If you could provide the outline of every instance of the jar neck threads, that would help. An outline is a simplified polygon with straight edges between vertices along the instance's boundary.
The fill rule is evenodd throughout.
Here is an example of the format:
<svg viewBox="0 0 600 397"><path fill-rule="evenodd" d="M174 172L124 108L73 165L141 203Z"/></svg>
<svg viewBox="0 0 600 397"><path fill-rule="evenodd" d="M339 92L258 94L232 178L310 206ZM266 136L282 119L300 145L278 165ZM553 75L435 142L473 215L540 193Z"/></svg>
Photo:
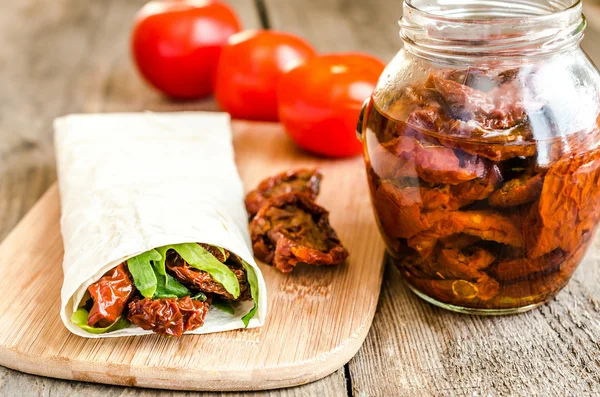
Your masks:
<svg viewBox="0 0 600 397"><path fill-rule="evenodd" d="M487 0L405 0L403 4L403 16L400 21L400 35L408 51L428 58L445 60L450 62L454 59L477 57L478 61L547 56L557 52L565 51L580 44L586 24L582 11L581 0L517 0L509 1Z"/></svg>

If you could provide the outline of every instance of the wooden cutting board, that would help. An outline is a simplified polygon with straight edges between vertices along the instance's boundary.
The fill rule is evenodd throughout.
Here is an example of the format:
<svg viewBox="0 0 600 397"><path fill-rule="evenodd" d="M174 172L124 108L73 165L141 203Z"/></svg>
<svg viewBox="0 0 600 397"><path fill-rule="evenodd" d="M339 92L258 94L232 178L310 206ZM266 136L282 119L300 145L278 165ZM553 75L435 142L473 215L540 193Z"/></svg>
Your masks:
<svg viewBox="0 0 600 397"><path fill-rule="evenodd" d="M285 276L269 266L260 264L268 287L269 310L267 322L262 328L172 339L155 335L91 340L69 334L59 318L63 247L59 227L60 206L57 186L51 187L0 246L0 319L0 365L29 373L60 378L121 385L184 390L260 390L298 385L320 379L341 367L357 352L366 336L376 309L382 279L384 247L372 215L363 163L360 157L337 161L314 158L296 149L278 124L234 122L234 142L238 167L247 189L251 189L263 178L287 169L319 166L324 174L321 193L317 201L331 212L331 223L350 252L350 259L346 264L328 268L301 267Z"/></svg>

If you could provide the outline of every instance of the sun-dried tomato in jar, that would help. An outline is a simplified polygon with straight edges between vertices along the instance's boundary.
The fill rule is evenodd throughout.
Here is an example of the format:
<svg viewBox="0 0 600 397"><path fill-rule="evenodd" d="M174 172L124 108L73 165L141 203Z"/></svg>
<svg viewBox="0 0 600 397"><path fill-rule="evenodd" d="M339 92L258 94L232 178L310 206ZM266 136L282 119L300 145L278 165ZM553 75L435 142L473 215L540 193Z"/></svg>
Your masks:
<svg viewBox="0 0 600 397"><path fill-rule="evenodd" d="M527 310L552 298L568 281L590 245L600 217L600 75L578 45L585 25L581 15L581 4L574 0L553 3L533 1L523 5L515 3L488 3L406 0L400 27L405 46L387 68L362 113L359 135L365 144L365 162L375 214L389 252L410 288L428 301L453 310L474 313L501 314Z"/></svg>

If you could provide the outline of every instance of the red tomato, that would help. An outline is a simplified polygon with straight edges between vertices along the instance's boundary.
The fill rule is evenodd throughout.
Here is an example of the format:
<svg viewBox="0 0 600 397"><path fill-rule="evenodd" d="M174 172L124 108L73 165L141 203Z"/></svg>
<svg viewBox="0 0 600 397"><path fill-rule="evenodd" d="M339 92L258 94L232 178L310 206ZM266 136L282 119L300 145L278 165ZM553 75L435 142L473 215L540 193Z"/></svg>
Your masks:
<svg viewBox="0 0 600 397"><path fill-rule="evenodd" d="M380 60L369 55L357 53L344 53L319 56L288 72L281 78L278 89L279 99L279 116L289 135L300 147L317 154L333 157L343 157L356 155L362 152L362 144L356 137L356 125L362 104L371 95L377 81L385 66Z"/></svg>
<svg viewBox="0 0 600 397"><path fill-rule="evenodd" d="M212 92L218 60L223 47L231 35L241 30L241 25L234 11L227 5L218 1L190 0L177 0L173 1L152 1L143 6L136 17L132 34L131 49L138 68L147 81L167 95L178 98L197 98L205 96Z"/></svg>
<svg viewBox="0 0 600 397"><path fill-rule="evenodd" d="M281 32L256 30L241 32L231 37L228 44L223 50L219 64L216 78L215 97L222 109L228 112L235 118L271 121L278 121L277 102L277 84L280 76L290 68L309 59L315 55L315 50L303 39L294 35Z"/></svg>

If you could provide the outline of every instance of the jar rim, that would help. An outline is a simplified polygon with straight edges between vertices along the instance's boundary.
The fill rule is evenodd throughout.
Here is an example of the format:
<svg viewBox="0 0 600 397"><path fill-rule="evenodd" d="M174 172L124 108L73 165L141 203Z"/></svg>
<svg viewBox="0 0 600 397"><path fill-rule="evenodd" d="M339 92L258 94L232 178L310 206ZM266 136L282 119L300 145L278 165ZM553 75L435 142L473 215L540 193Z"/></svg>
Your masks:
<svg viewBox="0 0 600 397"><path fill-rule="evenodd" d="M586 23L582 10L582 0L516 0L512 1L492 0L404 0L403 5L404 14L400 21L400 35L409 51L431 58L477 57L481 61L487 59L534 57L557 53L578 46L582 38Z"/></svg>
<svg viewBox="0 0 600 397"><path fill-rule="evenodd" d="M479 24L483 23L494 24L510 24L519 23L525 18L533 22L546 22L549 20L560 18L566 14L574 12L581 13L582 5L582 0L566 0L571 4L559 9L550 10L550 12L536 15L528 14L519 14L509 17L496 17L492 16L472 18L465 18L464 15L452 16L441 15L427 10L415 4L418 0L404 0L405 11L409 10L429 19L444 22L471 24ZM449 6L459 6L469 4L475 4L479 5L487 3L499 5L504 5L505 8L517 11L522 10L525 8L513 7L519 3L513 2L500 2L492 0L481 0L477 1L469 0L460 0L446 1L442 0L441 2ZM431 7L433 1L427 0L423 3ZM556 0L548 3L557 4ZM524 1L521 5L526 5Z"/></svg>

